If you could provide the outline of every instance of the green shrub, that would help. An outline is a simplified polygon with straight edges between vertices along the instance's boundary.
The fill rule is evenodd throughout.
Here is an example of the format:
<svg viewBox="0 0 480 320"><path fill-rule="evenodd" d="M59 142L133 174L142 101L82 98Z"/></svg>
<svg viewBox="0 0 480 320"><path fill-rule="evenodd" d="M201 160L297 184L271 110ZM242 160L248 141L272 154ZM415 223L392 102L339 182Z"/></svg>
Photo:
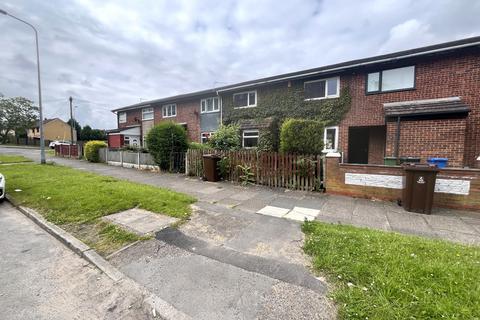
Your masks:
<svg viewBox="0 0 480 320"><path fill-rule="evenodd" d="M207 144L212 148L216 150L229 151L239 150L241 146L240 141L240 129L238 125L234 124L228 125L221 125L219 129L211 136Z"/></svg>
<svg viewBox="0 0 480 320"><path fill-rule="evenodd" d="M209 145L196 142L190 142L188 148L191 149L195 149L202 150L211 148L209 146Z"/></svg>
<svg viewBox="0 0 480 320"><path fill-rule="evenodd" d="M222 159L217 162L217 167L221 176L223 179L227 179L229 174L231 165L228 157L223 157Z"/></svg>
<svg viewBox="0 0 480 320"><path fill-rule="evenodd" d="M323 147L323 134L324 126L322 122L312 120L296 119L288 119L281 125L280 136L280 151L282 152L304 154L321 154Z"/></svg>
<svg viewBox="0 0 480 320"><path fill-rule="evenodd" d="M148 133L146 141L147 141L148 149L154 160L159 167L164 170L169 169L172 154L178 152L185 152L188 148L187 137L185 129L182 126L172 122L163 122L153 127Z"/></svg>
<svg viewBox="0 0 480 320"><path fill-rule="evenodd" d="M84 146L84 154L86 159L90 162L99 162L99 149L108 147L107 146L107 145L104 141L100 141L95 140L91 141L88 141Z"/></svg>

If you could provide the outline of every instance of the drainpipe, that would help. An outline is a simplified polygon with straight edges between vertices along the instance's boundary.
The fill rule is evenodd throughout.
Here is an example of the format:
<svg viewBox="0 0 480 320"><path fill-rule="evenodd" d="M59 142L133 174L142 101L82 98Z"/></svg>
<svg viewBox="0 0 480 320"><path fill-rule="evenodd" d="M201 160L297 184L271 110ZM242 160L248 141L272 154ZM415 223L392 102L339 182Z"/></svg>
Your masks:
<svg viewBox="0 0 480 320"><path fill-rule="evenodd" d="M220 123L222 126L223 122L223 100L221 96L220 96L218 91L216 91L217 96L219 97L220 107Z"/></svg>
<svg viewBox="0 0 480 320"><path fill-rule="evenodd" d="M400 164L399 153L400 134L400 124L401 118L399 115L397 118L396 141L395 142L395 152L396 164L398 165Z"/></svg>

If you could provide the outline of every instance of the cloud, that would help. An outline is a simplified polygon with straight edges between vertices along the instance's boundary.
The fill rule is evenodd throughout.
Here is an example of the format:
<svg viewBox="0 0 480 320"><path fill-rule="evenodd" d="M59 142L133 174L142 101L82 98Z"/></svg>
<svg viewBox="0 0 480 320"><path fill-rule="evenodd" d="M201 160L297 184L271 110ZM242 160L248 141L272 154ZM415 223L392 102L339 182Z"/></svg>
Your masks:
<svg viewBox="0 0 480 320"><path fill-rule="evenodd" d="M146 100L287 72L399 50L476 35L480 29L480 2L464 0L412 1L372 0L359 1L351 0L328 1L312 0L287 1L263 0L223 0L134 1L118 0L96 1L92 0L62 1L7 0L2 6L6 10L35 24L39 28L45 113L49 117L58 116L68 120L68 97L73 96L77 117L81 124L101 128L115 128L115 118L110 109ZM2 16L0 20L0 91L7 96L23 96L36 101L35 51L33 33L27 27L16 21Z"/></svg>

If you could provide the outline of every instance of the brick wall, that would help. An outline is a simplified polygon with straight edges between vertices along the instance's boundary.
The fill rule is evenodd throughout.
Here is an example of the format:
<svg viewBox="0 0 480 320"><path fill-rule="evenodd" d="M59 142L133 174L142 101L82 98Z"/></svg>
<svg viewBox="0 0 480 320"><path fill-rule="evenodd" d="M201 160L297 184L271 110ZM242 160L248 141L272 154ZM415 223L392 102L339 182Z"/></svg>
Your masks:
<svg viewBox="0 0 480 320"><path fill-rule="evenodd" d="M371 127L369 130L369 142L368 159L368 163L373 164L383 164L385 155L385 142L386 144L385 136L386 138L385 132L386 130L384 126L380 127Z"/></svg>
<svg viewBox="0 0 480 320"><path fill-rule="evenodd" d="M400 133L399 156L404 157L409 156L420 157L422 162L426 162L429 157L444 157L449 159L449 166L458 167L463 167L465 148L465 134L467 121L464 117L463 119L443 119L429 120L407 121L401 121L400 126ZM386 156L394 156L397 126L397 122L387 122L387 135Z"/></svg>
<svg viewBox="0 0 480 320"><path fill-rule="evenodd" d="M347 195L354 197L392 201L402 198L402 187L398 185L404 174L403 168L399 166L344 164L339 164L339 158L326 158L326 166L325 183L327 193ZM441 170L437 176L437 186L442 185L443 192L434 192L433 207L442 207L480 211L480 170L476 169L455 169L447 168ZM363 175L366 182L365 185L350 184L346 182L346 176L351 175ZM466 191L465 185L468 185L468 194L462 194ZM377 185L388 186L390 187L380 187Z"/></svg>
<svg viewBox="0 0 480 320"><path fill-rule="evenodd" d="M200 142L200 121L199 117L200 109L200 99L196 99L194 100L178 103L177 104L177 113L176 117L163 118L162 113L162 107L157 105L154 109L154 115L155 125L163 121L172 121L178 123L187 123L187 134L190 141Z"/></svg>
<svg viewBox="0 0 480 320"><path fill-rule="evenodd" d="M472 51L456 56L444 56L440 58L427 58L410 63L416 65L416 89L396 92L365 95L365 74L373 70L368 70L354 74L341 75L341 87L349 86L352 97L351 108L340 125L340 150L345 152L345 159L348 160L348 126L376 126L385 125L383 103L460 96L467 105L472 109L466 122L464 155L465 165L476 166L476 158L480 153L480 53L477 48L476 51ZM386 69L397 67L387 65Z"/></svg>

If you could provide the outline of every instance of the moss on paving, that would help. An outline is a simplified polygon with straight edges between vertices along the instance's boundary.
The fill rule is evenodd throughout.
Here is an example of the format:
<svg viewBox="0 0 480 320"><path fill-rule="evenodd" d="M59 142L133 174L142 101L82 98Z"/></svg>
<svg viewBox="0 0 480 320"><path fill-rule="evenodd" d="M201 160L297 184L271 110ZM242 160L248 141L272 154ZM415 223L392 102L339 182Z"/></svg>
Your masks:
<svg viewBox="0 0 480 320"><path fill-rule="evenodd" d="M327 275L330 282L335 285L332 295L339 308L339 318L345 319L480 319L480 247L468 246L443 241L340 225L333 225L316 222L306 222L302 229L306 233L305 252L313 257L314 268L319 272Z"/></svg>
<svg viewBox="0 0 480 320"><path fill-rule="evenodd" d="M191 212L190 205L196 200L189 196L169 190L103 176L66 167L54 165L23 164L2 167L1 172L5 175L7 184L7 191L17 203L37 210L49 221L59 225L102 253L107 254L129 243L143 238L99 219L104 216L136 207L178 218L182 220L187 219ZM12 191L19 188L20 192Z"/></svg>

